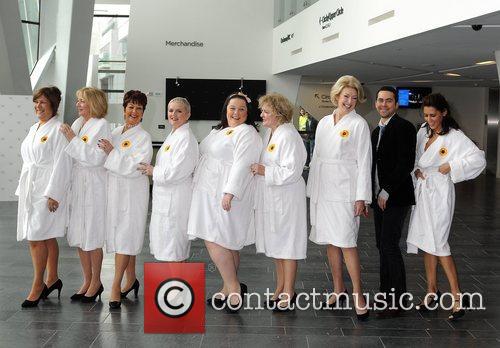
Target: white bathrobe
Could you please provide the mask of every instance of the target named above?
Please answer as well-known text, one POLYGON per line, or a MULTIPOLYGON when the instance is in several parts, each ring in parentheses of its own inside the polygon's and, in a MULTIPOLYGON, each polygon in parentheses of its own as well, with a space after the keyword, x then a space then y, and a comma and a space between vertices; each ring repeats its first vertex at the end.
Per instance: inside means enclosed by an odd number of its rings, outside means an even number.
POLYGON ((302 174, 307 155, 303 140, 293 125, 288 122, 279 126, 272 135, 269 129, 264 138, 267 143, 261 154, 260 163, 265 166, 265 176, 257 175, 255 211, 256 245, 257 252, 265 253, 269 257, 284 259, 305 259, 307 246, 307 212, 305 184, 302 174))
POLYGON ((242 124, 233 128, 229 127, 219 130, 213 130, 200 144, 201 159, 195 171, 193 195, 189 217, 188 232, 190 239, 200 238, 215 243, 232 250, 241 250, 244 246, 255 243, 255 236, 253 224, 253 214, 255 182, 250 168, 252 164, 258 162, 262 146, 262 141, 256 130, 251 125, 242 124), (225 193, 230 193, 234 195, 230 211, 223 210, 221 201, 225 193))
POLYGON ((371 203, 371 166, 372 158, 370 132, 368 125, 364 118, 352 110, 348 115, 344 115, 335 126, 333 114, 325 116, 320 120, 316 132, 316 142, 308 179, 307 194, 310 198, 310 215, 312 228, 309 239, 317 244, 329 244, 341 247, 356 247, 359 227, 359 217, 354 216, 354 202, 360 200, 367 204, 371 203))
POLYGON ((478 176, 486 166, 485 155, 462 131, 451 129, 448 134, 440 136, 424 151, 425 145, 428 140, 425 126, 419 130, 417 136, 416 167, 425 175, 425 180, 420 179, 416 180, 415 194, 416 202, 411 214, 407 241, 408 253, 417 253, 419 249, 437 256, 447 256, 451 255, 448 242, 449 234, 454 212, 455 198, 454 183, 472 179, 478 176), (446 176, 438 172, 439 166, 449 162, 451 170, 446 176))
POLYGON ((187 233, 187 228, 192 192, 192 183, 193 173, 199 157, 198 143, 188 123, 186 123, 173 132, 169 134, 157 153, 155 166, 153 172, 153 192, 151 222, 149 230, 150 238, 150 250, 156 259, 163 261, 184 261, 190 256, 190 243, 187 233))
POLYGON ((91 251, 104 246, 106 232, 105 215, 106 209, 107 173, 104 164, 108 155, 96 145, 99 139, 106 139, 112 142, 109 124, 105 119, 90 118, 82 127, 84 120, 82 116, 73 123, 72 128, 76 135, 69 143, 65 150, 67 154, 73 158, 73 171, 71 188, 70 211, 69 225, 67 234, 68 244, 73 247, 78 247, 85 251, 91 251))
POLYGON ((19 198, 18 206, 17 237, 18 242, 25 239, 32 241, 39 241, 64 236, 68 217, 67 204, 67 192, 70 184, 72 164, 71 158, 64 153, 64 149, 68 142, 64 136, 59 130, 61 123, 57 117, 53 117, 43 125, 36 123, 31 127, 27 136, 21 144, 21 155, 23 164, 16 194, 19 198), (47 202, 49 197, 55 200, 59 203, 58 209, 53 213, 48 210, 47 202))
POLYGON ((123 125, 112 131, 112 143, 114 148, 109 154, 104 165, 108 172, 107 202, 106 217, 106 249, 108 253, 117 253, 125 255, 138 255, 142 249, 145 231, 149 201, 149 178, 137 170, 139 163, 150 163, 153 154, 152 143, 150 134, 138 125, 122 133, 123 125))

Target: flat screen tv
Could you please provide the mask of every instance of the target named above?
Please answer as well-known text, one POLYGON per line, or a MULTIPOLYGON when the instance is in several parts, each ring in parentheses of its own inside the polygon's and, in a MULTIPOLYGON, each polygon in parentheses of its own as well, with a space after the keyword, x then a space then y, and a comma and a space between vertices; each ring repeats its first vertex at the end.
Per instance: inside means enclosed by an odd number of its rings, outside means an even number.
POLYGON ((432 89, 428 87, 398 87, 397 89, 398 93, 399 105, 400 108, 404 108, 417 109, 421 107, 423 99, 425 96, 432 93, 432 89))
MULTIPOLYGON (((226 97, 235 92, 238 92, 242 84, 240 79, 195 79, 173 78, 166 78, 166 97, 165 106, 173 97, 182 97, 187 98, 191 105, 191 115, 190 120, 220 120, 221 110, 226 97)), ((252 101, 253 116, 255 120, 259 120, 258 102, 257 101, 259 97, 266 94, 266 80, 243 80, 243 86, 242 90, 252 101)))

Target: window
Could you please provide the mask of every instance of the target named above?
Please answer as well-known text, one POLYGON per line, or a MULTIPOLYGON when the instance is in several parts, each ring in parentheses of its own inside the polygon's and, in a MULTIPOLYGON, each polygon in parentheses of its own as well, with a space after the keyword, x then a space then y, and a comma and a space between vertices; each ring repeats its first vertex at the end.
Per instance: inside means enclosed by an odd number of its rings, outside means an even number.
POLYGON ((32 72, 38 60, 39 52, 39 43, 40 21, 39 19, 40 15, 40 0, 18 0, 24 41, 27 57, 29 71, 32 72))
POLYGON ((91 50, 90 55, 94 56, 93 62, 97 65, 96 68, 88 70, 93 74, 88 80, 92 81, 92 85, 101 89, 106 93, 110 104, 121 104, 124 92, 127 54, 127 43, 129 23, 129 5, 120 5, 96 4, 94 8, 94 15, 92 31, 91 50))

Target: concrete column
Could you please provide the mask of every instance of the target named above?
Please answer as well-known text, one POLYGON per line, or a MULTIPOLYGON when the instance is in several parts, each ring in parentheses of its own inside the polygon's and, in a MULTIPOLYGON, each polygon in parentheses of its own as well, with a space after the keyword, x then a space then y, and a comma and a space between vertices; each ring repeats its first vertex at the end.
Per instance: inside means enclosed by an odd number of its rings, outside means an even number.
POLYGON ((27 58, 22 31, 22 27, 19 10, 19 5, 17 0, 2 0, 0 3, 0 94, 17 95, 31 95, 32 91, 28 68, 27 58))

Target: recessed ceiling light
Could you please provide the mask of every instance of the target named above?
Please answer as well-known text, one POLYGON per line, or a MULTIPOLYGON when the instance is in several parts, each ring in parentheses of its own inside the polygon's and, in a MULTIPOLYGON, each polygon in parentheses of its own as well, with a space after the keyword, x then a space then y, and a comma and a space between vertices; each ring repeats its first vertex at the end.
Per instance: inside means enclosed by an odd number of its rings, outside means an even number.
POLYGON ((461 75, 457 73, 453 73, 449 72, 444 74, 447 76, 460 77, 461 75))
POLYGON ((479 65, 491 65, 496 64, 496 61, 488 60, 487 61, 477 62, 474 64, 479 65))

